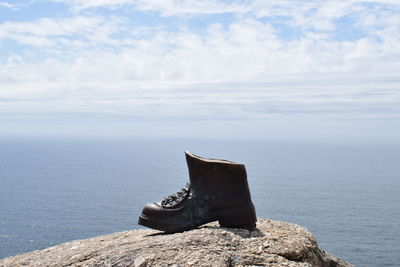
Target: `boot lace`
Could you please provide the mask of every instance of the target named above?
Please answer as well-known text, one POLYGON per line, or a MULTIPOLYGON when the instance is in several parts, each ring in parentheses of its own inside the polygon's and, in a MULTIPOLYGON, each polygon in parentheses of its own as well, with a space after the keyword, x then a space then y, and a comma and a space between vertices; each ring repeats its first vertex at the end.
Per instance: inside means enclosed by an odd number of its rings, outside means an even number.
POLYGON ((189 182, 186 186, 179 191, 174 194, 170 195, 166 197, 161 201, 161 205, 164 207, 170 207, 177 203, 181 202, 182 200, 186 198, 186 197, 190 191, 190 185, 189 182))

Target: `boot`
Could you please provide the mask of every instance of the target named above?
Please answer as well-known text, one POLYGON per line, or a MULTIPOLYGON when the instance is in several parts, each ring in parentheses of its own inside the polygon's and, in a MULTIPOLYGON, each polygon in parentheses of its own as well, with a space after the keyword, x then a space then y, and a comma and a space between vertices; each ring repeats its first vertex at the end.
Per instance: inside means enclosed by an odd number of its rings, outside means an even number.
POLYGON ((211 159, 202 158, 189 152, 185 152, 189 171, 190 183, 175 194, 171 195, 156 203, 150 203, 145 205, 139 219, 138 224, 166 232, 180 232, 192 229, 209 222, 218 221, 221 227, 254 229, 256 220, 255 208, 252 202, 248 185, 245 165, 225 160, 211 159))

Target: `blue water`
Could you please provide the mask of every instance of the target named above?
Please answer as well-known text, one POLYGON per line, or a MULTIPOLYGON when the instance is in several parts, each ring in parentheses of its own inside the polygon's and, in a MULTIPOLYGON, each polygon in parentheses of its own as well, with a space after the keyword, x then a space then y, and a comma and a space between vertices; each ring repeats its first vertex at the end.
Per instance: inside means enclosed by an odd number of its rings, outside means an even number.
POLYGON ((255 141, 191 140, 99 139, 0 138, 0 258, 47 247, 64 242, 125 230, 140 228, 137 224, 137 218, 144 204, 159 199, 180 189, 188 180, 183 150, 189 150, 201 156, 228 159, 246 164, 251 189, 258 216, 296 223, 306 227, 314 234, 322 248, 358 266, 374 267, 379 266, 400 266, 400 147, 392 146, 301 143, 279 143, 255 141))

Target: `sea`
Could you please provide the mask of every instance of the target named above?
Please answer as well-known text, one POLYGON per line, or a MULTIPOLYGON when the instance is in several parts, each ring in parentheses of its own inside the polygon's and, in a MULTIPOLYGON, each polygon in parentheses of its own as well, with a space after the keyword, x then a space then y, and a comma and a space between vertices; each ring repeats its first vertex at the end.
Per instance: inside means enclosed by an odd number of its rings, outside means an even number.
POLYGON ((143 228, 136 223, 144 204, 158 200, 177 191, 189 181, 184 154, 187 150, 204 157, 227 159, 245 164, 252 197, 258 216, 298 224, 310 230, 316 238, 321 248, 357 266, 364 267, 400 267, 400 147, 387 144, 368 143, 364 144, 301 142, 192 139, 98 138, 78 137, 59 138, 21 137, 0 137, 0 258, 6 257, 52 246, 68 241, 92 237, 120 231, 143 228))

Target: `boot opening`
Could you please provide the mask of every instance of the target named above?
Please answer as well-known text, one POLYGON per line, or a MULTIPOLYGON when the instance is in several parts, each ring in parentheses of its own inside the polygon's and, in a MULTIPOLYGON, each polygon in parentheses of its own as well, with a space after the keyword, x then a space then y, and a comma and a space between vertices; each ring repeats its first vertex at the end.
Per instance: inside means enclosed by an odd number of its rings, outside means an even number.
POLYGON ((202 161, 216 163, 221 163, 237 165, 243 165, 243 164, 227 160, 221 159, 216 159, 204 158, 196 155, 191 152, 187 151, 185 151, 185 154, 193 158, 195 158, 202 161))

